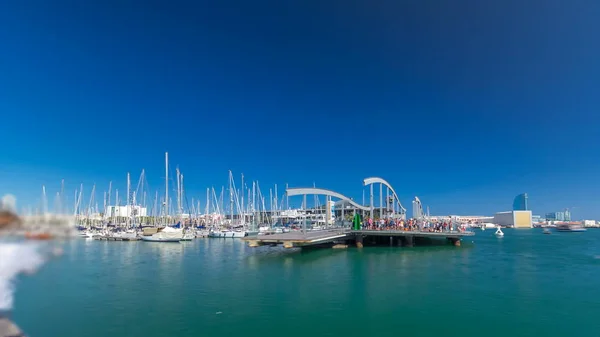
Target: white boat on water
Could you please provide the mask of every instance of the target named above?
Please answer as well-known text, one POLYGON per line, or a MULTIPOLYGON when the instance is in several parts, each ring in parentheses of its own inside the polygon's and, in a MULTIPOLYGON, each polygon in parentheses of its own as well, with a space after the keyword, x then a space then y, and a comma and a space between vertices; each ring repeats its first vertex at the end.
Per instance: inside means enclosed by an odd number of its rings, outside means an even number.
POLYGON ((117 238, 128 240, 135 240, 138 238, 138 234, 135 230, 131 229, 126 231, 114 233, 113 235, 116 239, 117 238))
MULTIPOLYGON (((178 242, 183 239, 184 233, 182 228, 176 228, 168 226, 151 235, 141 237, 142 241, 155 242, 178 242)), ((165 208, 166 212, 165 217, 168 217, 168 199, 169 201, 168 192, 168 176, 169 178, 168 169, 168 153, 165 153, 165 208)), ((180 188, 180 186, 177 187, 180 188)))
POLYGON ((101 233, 99 233, 95 231, 90 230, 86 230, 79 233, 79 236, 83 238, 89 239, 93 239, 94 237, 101 236, 101 233))
POLYGON ((140 238, 144 241, 153 242, 178 242, 182 240, 184 236, 183 230, 179 228, 167 227, 154 234, 147 236, 143 236, 140 238))
POLYGON ((189 230, 187 231, 185 231, 181 240, 179 241, 193 241, 191 240, 195 239, 196 235, 193 231, 189 230))
POLYGON ((562 224, 558 224, 556 227, 557 232, 558 231, 565 232, 581 232, 586 231, 586 228, 584 227, 579 224, 571 223, 566 223, 562 224))
POLYGON ((221 230, 219 231, 213 231, 209 232, 208 237, 213 238, 242 238, 246 236, 246 232, 244 231, 221 230))
POLYGON ((196 230, 195 236, 197 237, 195 238, 204 237, 208 237, 209 233, 209 230, 203 229, 199 230, 196 230))
POLYGON ((504 235, 504 233, 502 231, 500 226, 498 226, 496 231, 494 235, 498 237, 503 237, 504 235))

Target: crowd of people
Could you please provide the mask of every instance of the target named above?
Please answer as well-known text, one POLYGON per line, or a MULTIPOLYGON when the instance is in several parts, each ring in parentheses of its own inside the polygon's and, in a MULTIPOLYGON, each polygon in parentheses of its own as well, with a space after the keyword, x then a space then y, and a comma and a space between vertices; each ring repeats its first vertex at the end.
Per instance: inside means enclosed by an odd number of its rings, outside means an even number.
POLYGON ((464 231, 464 228, 458 224, 455 224, 451 221, 438 221, 434 222, 424 221, 418 221, 415 219, 410 219, 406 220, 389 218, 383 219, 374 219, 370 217, 366 217, 362 222, 361 227, 364 230, 398 231, 414 231, 437 232, 460 231, 464 231))

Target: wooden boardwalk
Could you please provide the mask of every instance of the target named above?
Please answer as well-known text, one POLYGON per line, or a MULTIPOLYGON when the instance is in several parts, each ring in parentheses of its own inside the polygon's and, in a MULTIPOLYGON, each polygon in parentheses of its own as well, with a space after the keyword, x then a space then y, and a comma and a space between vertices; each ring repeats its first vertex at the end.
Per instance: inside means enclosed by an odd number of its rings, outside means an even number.
POLYGON ((362 243, 362 238, 370 236, 379 236, 408 238, 411 245, 414 238, 448 239, 458 246, 461 238, 474 235, 474 232, 461 232, 457 231, 437 232, 422 231, 376 230, 351 230, 347 228, 338 228, 334 229, 315 231, 308 231, 304 233, 300 231, 296 231, 278 234, 251 236, 243 238, 242 240, 248 242, 250 247, 256 247, 264 245, 273 245, 282 244, 287 248, 308 246, 347 240, 355 240, 362 243))
POLYGON ((337 229, 314 231, 307 231, 306 234, 299 231, 295 231, 286 233, 267 235, 250 236, 241 239, 248 242, 250 247, 257 247, 263 245, 271 245, 282 244, 287 248, 306 246, 327 243, 348 238, 351 234, 349 229, 344 229, 341 228, 337 229))

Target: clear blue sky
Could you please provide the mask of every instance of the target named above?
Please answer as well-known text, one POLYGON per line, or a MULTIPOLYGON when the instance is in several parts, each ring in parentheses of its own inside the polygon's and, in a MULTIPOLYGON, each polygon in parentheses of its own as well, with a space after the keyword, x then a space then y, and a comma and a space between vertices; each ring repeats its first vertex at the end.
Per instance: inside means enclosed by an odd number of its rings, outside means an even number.
POLYGON ((204 197, 205 187, 227 185, 228 170, 260 181, 264 193, 275 183, 295 186, 318 185, 362 200, 362 178, 378 175, 393 183, 408 210, 415 194, 436 214, 487 214, 510 209, 514 195, 527 191, 535 214, 572 207, 575 217, 599 218, 600 107, 600 1, 420 1, 147 1, 144 7, 140 1, 6 1, 0 2, 0 129, 4 143, 0 164, 0 193, 13 192, 22 204, 38 201, 42 183, 54 194, 65 177, 69 199, 80 182, 88 192, 95 181, 100 201, 110 179, 123 191, 128 170, 136 181, 142 168, 146 169, 151 189, 163 187, 165 151, 169 151, 173 168, 178 164, 184 173, 188 197, 204 197))

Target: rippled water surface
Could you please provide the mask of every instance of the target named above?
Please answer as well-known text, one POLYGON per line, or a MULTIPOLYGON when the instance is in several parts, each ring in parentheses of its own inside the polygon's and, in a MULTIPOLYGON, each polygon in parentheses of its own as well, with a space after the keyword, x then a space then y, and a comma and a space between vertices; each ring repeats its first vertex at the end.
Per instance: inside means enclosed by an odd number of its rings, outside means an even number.
POLYGON ((112 242, 76 240, 66 244, 64 256, 48 263, 35 276, 19 278, 13 317, 30 337, 162 336, 391 336, 579 336, 599 336, 600 330, 600 230, 590 230, 584 233, 558 233, 543 235, 540 229, 528 230, 506 230, 504 239, 495 238, 492 231, 479 231, 459 248, 450 246, 405 248, 371 247, 363 249, 298 251, 264 247, 251 249, 234 239, 204 239, 178 244, 138 242, 112 242))

